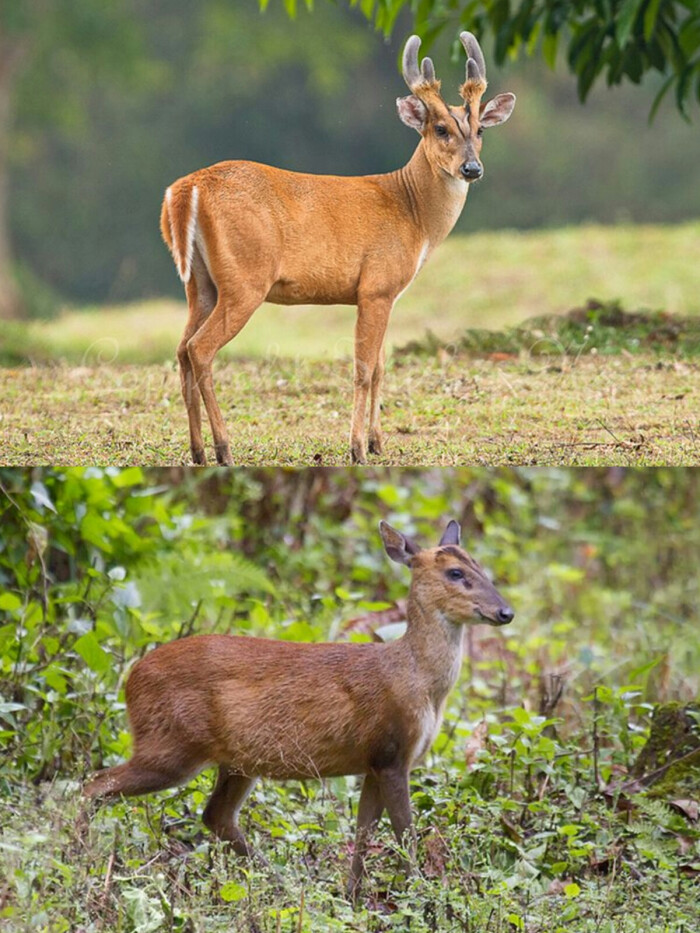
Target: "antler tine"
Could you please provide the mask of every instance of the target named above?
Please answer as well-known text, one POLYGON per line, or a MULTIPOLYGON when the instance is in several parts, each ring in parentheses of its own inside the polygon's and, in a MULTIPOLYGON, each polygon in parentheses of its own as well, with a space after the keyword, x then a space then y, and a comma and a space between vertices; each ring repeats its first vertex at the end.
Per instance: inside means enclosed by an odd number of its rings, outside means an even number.
POLYGON ((422 84, 423 78, 418 65, 418 52, 421 42, 420 38, 416 35, 412 35, 407 41, 403 53, 403 76, 406 83, 411 90, 417 85, 422 84))
POLYGON ((426 82, 433 83, 436 81, 436 75, 434 65, 432 59, 427 57, 422 60, 421 66, 421 70, 423 78, 426 82))
POLYGON ((467 54, 467 63, 466 76, 467 80, 479 78, 486 80, 486 73, 484 55, 476 38, 471 32, 463 31, 460 35, 460 40, 467 54))

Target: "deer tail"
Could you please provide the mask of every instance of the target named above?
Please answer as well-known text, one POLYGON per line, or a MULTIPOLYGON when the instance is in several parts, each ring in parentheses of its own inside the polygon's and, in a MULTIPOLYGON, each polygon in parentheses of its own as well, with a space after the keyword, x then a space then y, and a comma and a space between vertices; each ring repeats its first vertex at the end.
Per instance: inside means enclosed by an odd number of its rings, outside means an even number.
POLYGON ((166 190, 161 213, 161 232, 164 240, 170 250, 179 276, 184 284, 190 280, 197 227, 199 192, 198 186, 185 179, 175 183, 166 190))

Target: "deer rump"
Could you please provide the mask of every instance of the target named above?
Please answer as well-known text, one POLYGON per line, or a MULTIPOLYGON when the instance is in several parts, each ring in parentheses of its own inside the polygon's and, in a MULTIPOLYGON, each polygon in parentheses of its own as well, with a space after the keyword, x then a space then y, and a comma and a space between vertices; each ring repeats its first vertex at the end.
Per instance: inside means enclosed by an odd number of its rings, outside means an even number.
POLYGON ((423 743, 425 715, 413 723, 406 721, 406 706, 391 692, 392 669, 385 645, 304 644, 238 636, 211 636, 201 635, 166 644, 149 653, 134 668, 127 683, 126 694, 134 740, 134 757, 142 766, 154 761, 159 768, 182 774, 185 781, 209 765, 220 765, 244 776, 295 779, 361 774, 404 760, 410 766, 411 751, 423 743))

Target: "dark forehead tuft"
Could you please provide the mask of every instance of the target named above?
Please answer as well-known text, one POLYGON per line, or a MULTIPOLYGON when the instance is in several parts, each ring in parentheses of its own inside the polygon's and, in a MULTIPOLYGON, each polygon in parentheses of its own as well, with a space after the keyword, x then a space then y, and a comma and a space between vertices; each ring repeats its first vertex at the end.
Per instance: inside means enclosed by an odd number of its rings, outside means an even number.
POLYGON ((438 556, 447 554, 455 558, 468 567, 479 572, 480 570, 478 563, 459 547, 452 545, 446 545, 437 549, 436 560, 440 558, 438 556))

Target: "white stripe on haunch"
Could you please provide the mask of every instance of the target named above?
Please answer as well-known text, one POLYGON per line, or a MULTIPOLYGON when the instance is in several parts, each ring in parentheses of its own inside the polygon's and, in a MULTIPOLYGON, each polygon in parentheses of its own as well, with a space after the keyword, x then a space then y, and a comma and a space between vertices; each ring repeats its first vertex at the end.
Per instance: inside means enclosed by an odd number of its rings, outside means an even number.
POLYGON ((183 254, 178 261, 176 256, 176 262, 181 280, 185 284, 189 281, 191 274, 192 261, 195 242, 195 235, 197 227, 198 191, 198 187, 193 185, 191 195, 190 215, 188 222, 183 254))

